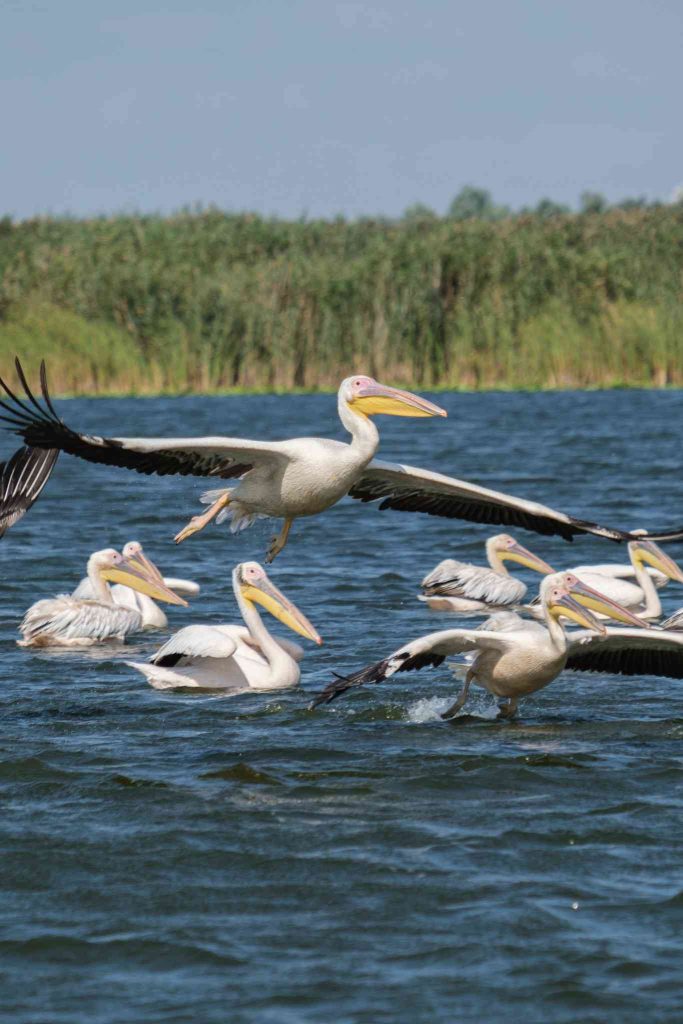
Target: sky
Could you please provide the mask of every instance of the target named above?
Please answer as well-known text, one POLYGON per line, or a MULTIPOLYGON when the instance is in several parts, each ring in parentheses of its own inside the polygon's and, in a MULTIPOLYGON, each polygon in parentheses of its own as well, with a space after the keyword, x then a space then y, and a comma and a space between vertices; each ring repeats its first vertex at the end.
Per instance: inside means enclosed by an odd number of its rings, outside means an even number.
POLYGON ((0 212, 20 219, 41 214, 93 215, 122 211, 168 212, 197 204, 283 217, 396 216, 418 201, 442 213, 465 184, 489 189, 496 201, 518 209, 546 197, 575 206, 582 190, 602 192, 611 202, 633 195, 668 201, 683 181, 683 0, 461 0, 224 0, 212 3, 76 0, 0 0, 0 91, 3 113, 0 141, 0 212))

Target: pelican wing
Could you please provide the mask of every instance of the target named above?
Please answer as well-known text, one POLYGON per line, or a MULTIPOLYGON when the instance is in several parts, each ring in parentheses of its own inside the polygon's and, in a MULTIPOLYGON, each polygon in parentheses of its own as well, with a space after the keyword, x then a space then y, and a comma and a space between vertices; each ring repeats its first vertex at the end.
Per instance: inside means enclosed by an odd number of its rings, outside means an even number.
POLYGON ((528 588, 524 583, 512 577, 487 568, 451 559, 445 559, 423 579, 421 586, 427 596, 434 595, 465 598, 484 602, 491 605, 500 605, 515 604, 522 600, 528 588))
POLYGON ((228 659, 237 651, 238 641, 227 631, 218 626, 202 625, 191 625, 178 631, 149 659, 151 663, 164 667, 173 667, 183 658, 211 658, 228 659))
POLYGON ((264 442, 224 437, 172 438, 123 438, 81 434, 68 427, 55 411, 48 391, 44 362, 40 374, 43 405, 31 393, 18 359, 16 366, 26 397, 18 398, 1 378, 0 383, 7 397, 0 400, 0 420, 6 423, 30 445, 43 449, 58 449, 88 461, 127 468, 146 475, 187 475, 226 478, 239 477, 258 464, 278 465, 289 459, 283 442, 264 442))
POLYGON ((584 631, 568 634, 568 656, 566 668, 579 671, 629 675, 644 675, 661 676, 678 679, 683 678, 683 634, 659 629, 609 628, 605 635, 584 631))
POLYGON ((22 447, 5 463, 0 463, 0 537, 25 514, 36 500, 49 479, 59 454, 59 450, 22 447))
MULTIPOLYGON (((519 527, 545 535, 558 535, 568 540, 581 533, 590 533, 617 541, 638 539, 628 533, 575 518, 538 503, 519 498, 426 470, 409 466, 372 460, 349 492, 351 497, 367 502, 381 499, 380 510, 389 508, 406 511, 419 511, 432 515, 484 523, 519 527)), ((683 530, 663 534, 648 534, 649 539, 672 539, 683 536, 683 530)))
POLYGON ((672 615, 659 624, 663 630, 683 630, 683 608, 678 608, 672 615))
POLYGON ((329 703, 351 688, 367 683, 378 683, 398 672, 418 670, 428 666, 439 666, 447 656, 488 649, 502 650, 513 643, 510 632, 461 629, 452 629, 427 634, 403 646, 388 657, 349 676, 339 676, 314 698, 309 707, 313 709, 320 704, 329 703))
POLYGON ((86 640, 99 641, 115 637, 124 637, 140 627, 141 617, 137 611, 119 606, 107 605, 94 601, 78 600, 66 595, 39 601, 27 610, 19 629, 27 642, 42 634, 65 640, 86 640))

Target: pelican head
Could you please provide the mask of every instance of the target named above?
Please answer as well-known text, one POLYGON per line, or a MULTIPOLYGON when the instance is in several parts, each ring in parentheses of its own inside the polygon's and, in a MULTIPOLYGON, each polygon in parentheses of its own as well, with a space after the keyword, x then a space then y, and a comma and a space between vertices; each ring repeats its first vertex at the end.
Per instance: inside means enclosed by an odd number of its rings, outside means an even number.
POLYGON ((163 577, 156 566, 146 555, 140 542, 132 541, 126 544, 122 550, 123 557, 128 560, 129 564, 135 566, 144 572, 148 573, 158 581, 164 587, 164 582, 163 577))
POLYGON ((574 573, 554 573, 543 580, 541 587, 541 597, 551 615, 557 618, 564 616, 585 627, 601 633, 606 633, 606 628, 589 610, 595 611, 621 622, 637 627, 648 628, 648 624, 605 595, 583 583, 574 573))
POLYGON ((661 572, 673 581, 683 582, 683 571, 671 557, 661 550, 658 545, 647 539, 644 534, 642 538, 628 543, 629 552, 633 561, 645 562, 661 572))
POLYGON ((295 632, 319 645, 322 644, 322 639, 311 623, 295 605, 285 597, 282 593, 270 580, 264 569, 256 562, 246 562, 237 565, 233 572, 233 581, 235 588, 245 600, 261 605, 276 618, 295 632))
POLYGON ((551 566, 517 542, 513 537, 507 534, 500 534, 488 539, 486 543, 487 555, 490 563, 494 564, 491 559, 497 555, 501 562, 506 561, 515 561, 545 576, 554 572, 551 566))
POLYGON ((144 561, 140 561, 138 556, 127 557, 110 548, 94 553, 89 560, 88 568, 94 568, 105 582, 119 583, 154 599, 170 604, 187 606, 187 602, 164 584, 163 579, 154 565, 145 556, 144 561))
POLYGON ((382 384, 368 376, 360 375, 347 378, 341 383, 340 396, 353 412, 367 417, 382 414, 409 417, 420 417, 447 416, 447 412, 440 407, 412 393, 382 384))

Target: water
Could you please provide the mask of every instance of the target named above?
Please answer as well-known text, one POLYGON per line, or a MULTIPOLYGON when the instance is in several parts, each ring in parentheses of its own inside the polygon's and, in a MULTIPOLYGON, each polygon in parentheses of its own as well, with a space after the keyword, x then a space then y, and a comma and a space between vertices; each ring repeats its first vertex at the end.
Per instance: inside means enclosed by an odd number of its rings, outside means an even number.
MULTIPOLYGON (((567 675, 523 703, 518 721, 498 724, 490 698, 477 690, 470 720, 445 725, 438 716, 458 691, 446 667, 394 678, 311 714, 306 701, 338 671, 353 670, 446 621, 414 601, 418 580, 443 556, 482 560, 486 528, 344 502, 323 516, 295 524, 288 547, 271 568, 274 581, 301 607, 326 639, 323 649, 308 643, 301 689, 267 696, 216 697, 153 691, 123 660, 150 653, 161 640, 153 635, 108 651, 32 653, 15 648, 15 627, 31 601, 76 584, 91 550, 138 538, 165 573, 197 579, 204 589, 190 610, 170 609, 172 623, 236 621, 229 576, 235 561, 262 557, 274 528, 265 521, 238 537, 213 526, 176 549, 170 538, 198 507, 202 480, 145 478, 63 457, 41 501, 2 542, 0 741, 0 909, 1 1019, 30 1023, 277 1024, 524 1021, 581 1022, 668 1021, 681 1018, 680 933, 683 922, 683 687, 676 681, 567 675)), ((381 420, 383 457, 441 469, 616 525, 662 527, 683 522, 680 446, 683 404, 677 393, 618 393, 442 396, 449 420, 381 420)), ((219 433, 265 437, 315 432, 341 436, 331 396, 67 402, 61 407, 69 423, 101 432, 149 435, 219 433)), ((521 533, 521 539, 557 567, 619 557, 619 547, 592 538, 566 543, 521 533)), ((663 594, 667 612, 683 604, 683 589, 672 584, 663 594)))

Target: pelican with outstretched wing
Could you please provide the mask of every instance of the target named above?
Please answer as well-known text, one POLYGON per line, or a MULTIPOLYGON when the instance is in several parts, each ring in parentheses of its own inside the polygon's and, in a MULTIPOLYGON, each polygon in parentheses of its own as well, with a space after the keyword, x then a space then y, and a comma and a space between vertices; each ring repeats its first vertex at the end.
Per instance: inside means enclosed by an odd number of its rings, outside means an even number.
POLYGON ((142 616, 137 609, 115 605, 109 582, 118 583, 166 603, 186 605, 185 601, 166 586, 157 568, 149 560, 136 557, 125 558, 114 549, 108 548, 96 552, 88 559, 87 574, 94 597, 86 599, 63 594, 52 598, 40 600, 28 609, 19 627, 22 638, 17 645, 24 647, 81 647, 109 641, 124 640, 128 635, 142 628, 142 616))
MULTIPOLYGON (((140 628, 144 630, 163 629, 168 626, 168 619, 162 608, 147 594, 128 586, 118 583, 111 587, 111 595, 115 604, 136 610, 141 616, 140 628)), ((163 576, 162 579, 163 585, 181 596, 197 596, 200 591, 199 585, 192 581, 179 578, 163 576)), ((126 543, 122 551, 123 557, 135 559, 143 563, 148 570, 156 571, 156 567, 150 561, 145 554, 142 545, 136 541, 126 543)), ((75 598, 94 599, 95 593, 90 579, 87 575, 78 584, 71 596, 75 598)))
POLYGON ((271 582, 263 568, 257 562, 246 562, 236 566, 232 575, 233 590, 245 625, 190 625, 172 636, 152 657, 148 663, 130 662, 130 666, 143 674, 152 686, 159 689, 190 687, 226 691, 234 695, 250 691, 268 691, 296 686, 300 678, 299 664, 305 652, 297 643, 271 636, 255 606, 259 604, 295 632, 318 644, 322 643, 320 636, 302 612, 271 582))
POLYGON ((49 479, 59 454, 59 450, 35 448, 24 446, 14 453, 8 461, 0 464, 0 538, 12 526, 25 515, 39 496, 49 479))
POLYGON ((548 575, 554 571, 546 562, 524 547, 508 534, 499 534, 488 539, 486 543, 486 554, 489 568, 452 559, 444 559, 421 582, 422 594, 417 596, 433 610, 450 612, 462 615, 476 615, 519 606, 523 600, 527 590, 526 584, 512 576, 505 565, 506 561, 516 562, 541 574, 548 575))
MULTIPOLYGON (((16 367, 26 398, 20 400, 2 380, 6 398, 0 402, 0 419, 32 446, 58 449, 93 462, 124 467, 145 474, 171 474, 240 479, 236 486, 212 493, 209 511, 194 518, 176 537, 179 542, 225 511, 231 516, 233 531, 241 528, 260 516, 284 519, 282 530, 269 549, 267 560, 271 561, 284 547, 294 519, 323 512, 347 494, 364 502, 381 501, 380 509, 390 508, 478 522, 515 525, 544 534, 556 534, 567 539, 586 532, 618 541, 631 540, 632 534, 575 518, 542 505, 422 469, 376 460, 380 435, 371 417, 382 414, 416 417, 446 416, 445 410, 418 396, 384 385, 365 375, 353 376, 343 381, 338 392, 338 415, 351 437, 351 444, 311 437, 269 442, 215 436, 195 438, 122 438, 81 434, 68 427, 56 413, 48 391, 45 368, 41 363, 40 378, 44 405, 34 398, 18 360, 16 367)), ((682 530, 650 535, 655 539, 683 536, 682 530)))
POLYGON ((587 671, 616 671, 632 675, 631 668, 644 664, 645 652, 665 647, 670 661, 662 660, 656 672, 667 675, 678 672, 683 678, 683 637, 669 642, 658 640, 659 648, 653 647, 654 639, 663 635, 660 631, 639 629, 645 624, 630 612, 569 573, 558 573, 545 577, 541 585, 541 600, 544 624, 526 621, 509 612, 498 613, 479 630, 455 629, 431 633, 401 647, 388 657, 348 677, 339 677, 315 698, 311 707, 331 701, 351 688, 366 683, 379 682, 398 672, 440 665, 446 657, 461 654, 475 655, 468 668, 463 689, 457 700, 442 717, 451 718, 465 705, 472 682, 505 701, 501 707, 501 717, 511 717, 516 712, 519 699, 547 686, 567 667, 587 671), (605 626, 593 615, 596 611, 636 627, 630 630, 616 630, 613 635, 622 634, 622 645, 612 639, 605 626), (598 641, 605 639, 605 651, 621 650, 621 657, 613 657, 610 670, 595 667, 598 663, 600 647, 598 641), (568 638, 560 618, 570 619, 587 629, 568 638), (641 651, 634 659, 630 657, 634 651, 641 651))

